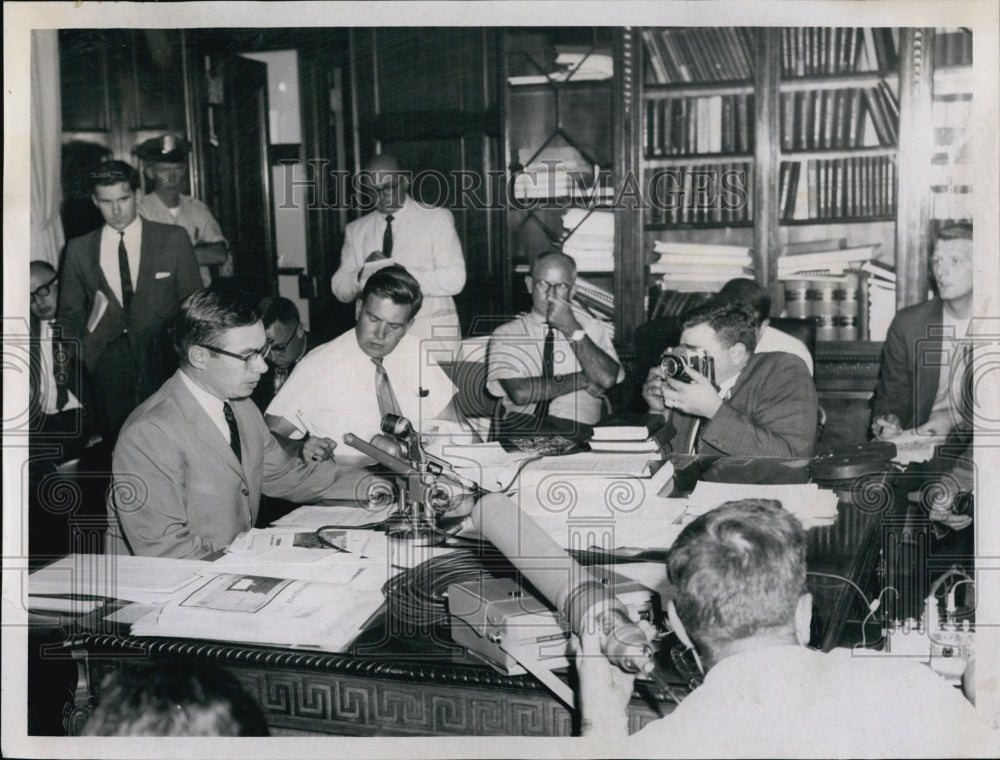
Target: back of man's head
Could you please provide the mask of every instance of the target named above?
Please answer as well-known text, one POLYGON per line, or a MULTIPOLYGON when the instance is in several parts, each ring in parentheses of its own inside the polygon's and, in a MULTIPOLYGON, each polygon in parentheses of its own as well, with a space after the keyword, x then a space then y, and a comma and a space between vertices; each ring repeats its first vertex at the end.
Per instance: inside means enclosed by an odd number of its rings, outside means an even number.
POLYGON ((794 628, 796 607, 805 589, 806 569, 806 539, 801 524, 775 500, 746 499, 729 502, 697 518, 684 528, 672 546, 666 563, 668 579, 677 592, 674 602, 679 617, 693 642, 714 656, 735 641, 794 628))
POLYGON ((194 292, 182 302, 176 322, 174 334, 174 349, 182 366, 187 364, 188 349, 196 345, 216 345, 220 334, 229 329, 253 325, 260 321, 260 313, 257 307, 247 295, 238 291, 213 287, 194 292))
POLYGON ((301 322, 298 308, 289 298, 268 296, 261 300, 258 307, 265 330, 276 322, 286 325, 295 325, 301 322))
POLYGON ((770 316, 771 300, 769 292, 755 281, 748 278, 735 278, 728 281, 716 295, 719 300, 743 304, 750 307, 755 312, 755 323, 758 328, 770 316))
POLYGON ((98 186, 112 186, 123 182, 128 184, 133 191, 137 190, 139 186, 139 175, 137 170, 128 163, 118 160, 110 160, 101 163, 89 176, 90 189, 93 194, 98 186))
POLYGON ((102 694, 83 731, 86 736, 269 736, 268 728, 259 707, 229 674, 207 664, 159 663, 148 667, 128 666, 119 673, 113 672, 105 681, 102 694))
POLYGON ((398 305, 410 306, 409 318, 413 319, 420 310, 422 303, 422 294, 420 286, 416 279, 403 267, 399 265, 390 265, 379 270, 366 281, 360 296, 360 300, 363 305, 371 295, 388 299, 398 305))
POLYGON ((722 300, 717 296, 693 308, 684 315, 683 322, 684 329, 705 323, 714 330, 722 344, 727 348, 737 343, 744 344, 748 353, 752 353, 756 346, 756 323, 753 309, 742 303, 722 300))

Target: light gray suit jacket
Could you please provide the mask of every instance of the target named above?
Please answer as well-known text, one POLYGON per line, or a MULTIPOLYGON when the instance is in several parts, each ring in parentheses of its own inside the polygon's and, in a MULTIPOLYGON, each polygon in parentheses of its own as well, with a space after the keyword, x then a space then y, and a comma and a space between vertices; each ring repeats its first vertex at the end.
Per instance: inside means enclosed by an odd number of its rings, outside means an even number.
POLYGON ((201 558, 228 545, 240 533, 252 527, 257 516, 261 493, 298 502, 316 502, 328 499, 354 499, 363 495, 372 476, 366 470, 327 462, 306 464, 287 455, 270 434, 256 405, 249 399, 230 400, 240 433, 243 464, 236 457, 225 438, 183 382, 179 370, 132 413, 124 425, 113 454, 112 485, 107 498, 108 521, 107 552, 151 556, 201 558))

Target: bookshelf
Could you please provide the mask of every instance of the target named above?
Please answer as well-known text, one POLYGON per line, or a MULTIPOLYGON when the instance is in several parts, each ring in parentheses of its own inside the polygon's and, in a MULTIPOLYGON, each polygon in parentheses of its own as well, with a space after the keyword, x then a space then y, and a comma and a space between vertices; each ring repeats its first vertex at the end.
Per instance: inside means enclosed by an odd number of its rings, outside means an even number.
MULTIPOLYGON (((967 30, 832 28, 626 28, 507 30, 503 31, 506 178, 548 150, 572 142, 582 168, 584 196, 572 206, 614 212, 613 270, 586 274, 615 295, 615 343, 626 362, 634 330, 649 318, 662 268, 653 267, 655 242, 720 247, 741 250, 751 254, 749 273, 771 289, 777 315, 784 307, 781 255, 816 251, 810 245, 822 240, 838 250, 875 246, 875 262, 895 267, 895 308, 925 300, 928 289, 928 259, 935 225, 967 215, 972 182, 967 140, 971 93, 971 38, 967 30), (566 72, 553 78, 560 46, 612 52, 613 70, 599 79, 575 79, 566 72), (723 179, 739 177, 739 186, 724 188, 723 179)), ((564 240, 564 202, 547 209, 553 195, 543 192, 530 210, 507 203, 507 308, 514 306, 510 283, 520 290, 514 267, 564 240)), ((879 345, 835 339, 825 346, 823 366, 837 375, 837 392, 857 373, 855 393, 870 393, 868 354, 877 355, 879 345), (866 356, 861 374, 836 359, 851 345, 866 356)))

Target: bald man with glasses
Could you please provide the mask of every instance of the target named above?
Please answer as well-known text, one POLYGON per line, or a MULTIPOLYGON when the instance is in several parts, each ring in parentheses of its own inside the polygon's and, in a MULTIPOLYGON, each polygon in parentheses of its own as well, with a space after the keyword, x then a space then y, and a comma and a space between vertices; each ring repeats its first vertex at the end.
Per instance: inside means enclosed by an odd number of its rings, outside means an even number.
POLYGON ((182 303, 174 343, 181 367, 164 385, 134 411, 124 425, 113 455, 112 484, 107 501, 109 524, 107 547, 108 553, 202 559, 228 546, 238 534, 247 530, 256 522, 262 493, 302 504, 344 499, 364 504, 392 490, 388 483, 360 469, 327 462, 306 462, 287 454, 271 436, 256 405, 249 398, 267 367, 266 360, 272 349, 255 305, 239 294, 206 289, 193 294, 182 303))
POLYGON ((576 283, 576 267, 573 258, 560 252, 550 252, 538 257, 524 282, 532 298, 533 310, 494 330, 489 343, 487 389, 503 400, 504 414, 501 434, 549 434, 582 435, 601 418, 604 394, 624 378, 624 372, 613 347, 609 330, 571 303, 576 283))

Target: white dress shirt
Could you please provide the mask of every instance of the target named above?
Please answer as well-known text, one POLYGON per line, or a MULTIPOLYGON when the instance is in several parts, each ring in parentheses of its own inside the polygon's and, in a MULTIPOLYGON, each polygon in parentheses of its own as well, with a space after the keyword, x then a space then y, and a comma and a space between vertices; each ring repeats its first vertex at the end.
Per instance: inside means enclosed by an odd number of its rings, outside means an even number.
POLYGON ((219 430, 227 444, 230 443, 230 433, 228 424, 225 418, 223 407, 224 402, 199 386, 181 369, 180 376, 185 385, 189 389, 196 400, 219 430))
MULTIPOLYGON (((121 238, 118 231, 105 224, 101 233, 99 262, 109 286, 121 305, 122 303, 121 278, 119 266, 118 249, 121 238)), ((130 275, 134 293, 137 287, 141 254, 142 224, 141 218, 137 215, 134 221, 125 228, 124 241, 129 263, 130 275)))

